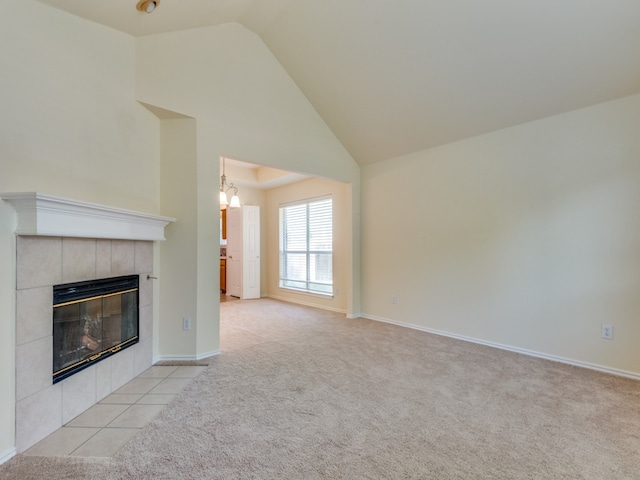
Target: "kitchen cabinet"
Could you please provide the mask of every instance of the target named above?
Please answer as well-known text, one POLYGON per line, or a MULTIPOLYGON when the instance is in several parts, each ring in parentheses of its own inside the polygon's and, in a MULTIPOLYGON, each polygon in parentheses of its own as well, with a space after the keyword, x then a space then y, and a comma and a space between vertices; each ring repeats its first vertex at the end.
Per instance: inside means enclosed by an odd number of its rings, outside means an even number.
POLYGON ((221 293, 226 293, 226 259, 220 259, 220 289, 221 293))
POLYGON ((220 210, 221 222, 221 238, 223 239, 227 239, 227 209, 222 209, 224 210, 220 210))

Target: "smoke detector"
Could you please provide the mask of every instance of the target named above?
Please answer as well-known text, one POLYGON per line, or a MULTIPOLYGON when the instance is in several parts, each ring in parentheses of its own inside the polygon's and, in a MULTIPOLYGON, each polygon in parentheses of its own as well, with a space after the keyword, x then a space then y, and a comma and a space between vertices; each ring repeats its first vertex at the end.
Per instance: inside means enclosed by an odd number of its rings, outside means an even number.
POLYGON ((141 0, 136 4, 136 9, 142 12, 149 13, 151 13, 156 9, 160 2, 160 0, 141 0))

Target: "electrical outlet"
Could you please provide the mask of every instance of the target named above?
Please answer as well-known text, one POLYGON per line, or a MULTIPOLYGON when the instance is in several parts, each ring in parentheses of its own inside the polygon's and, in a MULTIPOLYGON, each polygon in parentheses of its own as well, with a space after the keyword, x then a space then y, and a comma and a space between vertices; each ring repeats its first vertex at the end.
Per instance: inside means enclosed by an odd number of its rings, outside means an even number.
POLYGON ((391 299, 391 303, 393 304, 397 304, 397 294, 392 294, 391 299))
POLYGON ((189 317, 184 317, 183 320, 183 330, 187 331, 191 329, 191 318, 189 317))
POLYGON ((602 338, 610 340, 613 340, 614 336, 613 325, 609 324, 602 324, 601 329, 601 334, 602 338))

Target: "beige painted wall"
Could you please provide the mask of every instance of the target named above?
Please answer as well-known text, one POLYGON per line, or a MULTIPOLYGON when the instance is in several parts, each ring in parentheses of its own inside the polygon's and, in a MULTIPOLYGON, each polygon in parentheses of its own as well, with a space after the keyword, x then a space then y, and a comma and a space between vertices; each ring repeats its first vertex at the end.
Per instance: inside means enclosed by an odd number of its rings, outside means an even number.
POLYGON ((267 293, 271 297, 324 308, 346 313, 348 309, 347 296, 342 293, 349 289, 349 268, 351 264, 351 252, 349 247, 351 243, 350 212, 350 185, 345 183, 316 178, 313 178, 266 191, 267 263, 268 272, 267 283, 267 293), (333 257, 334 279, 334 297, 329 297, 299 293, 279 287, 279 207, 283 204, 327 195, 331 195, 333 200, 334 232, 334 248, 333 257))
MULTIPOLYGON (((180 352, 198 356, 218 348, 219 297, 213 293, 219 290, 218 251, 214 248, 219 238, 217 196, 219 180, 219 158, 223 156, 297 172, 306 173, 359 184, 359 168, 266 47, 259 37, 236 23, 216 26, 137 38, 137 98, 144 103, 193 117, 196 121, 196 164, 197 178, 195 186, 197 220, 189 229, 189 237, 194 241, 197 254, 197 281, 185 279, 196 286, 196 309, 191 320, 197 333, 195 352, 180 352)), ((351 282, 342 295, 353 297, 350 306, 360 311, 355 300, 359 286, 359 265, 353 260, 351 282)), ((359 260, 358 244, 353 241, 350 245, 352 259, 359 260)), ((170 300, 185 306, 191 299, 185 295, 170 300)), ((359 211, 359 195, 351 198, 352 211, 359 211)), ((357 219, 351 222, 352 228, 360 228, 357 219)), ((163 268, 163 275, 172 275, 163 268)))
MULTIPOLYGON (((159 196, 159 146, 158 119, 134 101, 134 42, 131 37, 32 1, 4 0, 0 3, 0 57, 3 63, 0 78, 0 191, 34 191, 151 213, 160 213, 159 196)), ((14 447, 15 242, 15 212, 6 202, 0 202, 0 385, 0 458, 14 447)))
POLYGON ((368 316, 431 329, 640 375, 640 254, 640 94, 481 136, 363 168, 362 265, 363 309, 368 316), (601 323, 614 324, 615 340, 601 339, 601 323), (391 303, 391 294, 398 294, 397 305, 391 303))
MULTIPOLYGON (((359 167, 340 143, 259 37, 239 24, 232 23, 213 27, 207 27, 137 38, 137 98, 141 101, 196 118, 203 133, 198 136, 198 147, 202 154, 200 161, 212 166, 221 155, 254 163, 348 182, 359 179, 359 167)), ((217 175, 210 180, 217 186, 217 175)))
POLYGON ((178 219, 175 223, 168 226, 165 230, 166 241, 160 245, 160 267, 159 276, 160 296, 159 343, 157 352, 160 359, 178 359, 183 356, 192 357, 196 350, 197 324, 189 331, 183 330, 183 317, 195 318, 197 299, 196 271, 198 267, 197 262, 196 239, 192 232, 197 229, 197 196, 194 187, 197 176, 196 153, 196 120, 188 119, 161 119, 161 205, 163 214, 178 219))

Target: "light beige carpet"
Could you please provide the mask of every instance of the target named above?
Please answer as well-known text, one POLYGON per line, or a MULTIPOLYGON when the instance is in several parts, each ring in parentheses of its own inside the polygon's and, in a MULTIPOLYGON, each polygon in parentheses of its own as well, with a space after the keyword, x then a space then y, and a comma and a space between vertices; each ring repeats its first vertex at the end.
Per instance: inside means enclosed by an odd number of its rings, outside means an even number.
POLYGON ((264 299, 222 303, 222 352, 155 420, 111 459, 46 458, 18 456, 0 468, 0 478, 39 479, 115 478, 148 479, 619 479, 640 479, 640 382, 361 319, 349 320, 340 315, 264 299))

